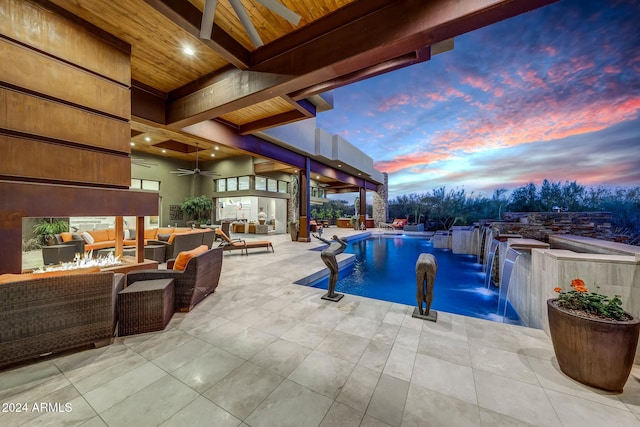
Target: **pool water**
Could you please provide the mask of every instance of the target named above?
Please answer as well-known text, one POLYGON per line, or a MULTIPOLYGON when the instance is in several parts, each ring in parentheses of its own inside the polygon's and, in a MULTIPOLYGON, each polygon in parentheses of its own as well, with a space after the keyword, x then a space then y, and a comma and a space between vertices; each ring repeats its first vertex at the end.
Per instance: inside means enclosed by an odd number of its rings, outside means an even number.
MULTIPOLYGON (((431 253, 437 258, 438 269, 434 286, 434 296, 431 309, 480 318, 516 324, 521 324, 519 317, 509 304, 505 315, 498 313, 499 289, 493 286, 486 287, 481 265, 477 263, 476 255, 467 255, 453 254, 450 250, 433 248, 429 240, 405 236, 377 236, 350 242, 345 251, 356 256, 355 262, 341 270, 336 287, 336 292, 352 294, 392 302, 416 306, 416 283, 415 266, 418 256, 422 253, 431 253)), ((308 286, 326 289, 328 286, 328 276, 308 286)))

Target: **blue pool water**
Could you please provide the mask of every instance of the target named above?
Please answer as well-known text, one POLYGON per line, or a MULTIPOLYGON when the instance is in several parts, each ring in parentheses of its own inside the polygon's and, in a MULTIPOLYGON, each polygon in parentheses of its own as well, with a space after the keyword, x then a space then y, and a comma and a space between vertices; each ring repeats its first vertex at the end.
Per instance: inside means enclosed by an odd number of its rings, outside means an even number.
MULTIPOLYGON (((497 313, 499 293, 498 288, 491 286, 488 290, 484 282, 485 275, 482 271, 482 266, 476 262, 477 256, 453 254, 450 250, 432 248, 432 244, 426 239, 403 236, 379 236, 350 242, 345 251, 356 256, 355 262, 341 270, 335 291, 393 302, 416 306, 416 287, 415 264, 420 253, 433 253, 437 260, 438 268, 434 288, 434 297, 431 308, 457 314, 516 324, 521 324, 517 314, 509 304, 507 308, 506 316, 497 313)), ((328 276, 309 286, 325 289, 328 287, 328 276)))

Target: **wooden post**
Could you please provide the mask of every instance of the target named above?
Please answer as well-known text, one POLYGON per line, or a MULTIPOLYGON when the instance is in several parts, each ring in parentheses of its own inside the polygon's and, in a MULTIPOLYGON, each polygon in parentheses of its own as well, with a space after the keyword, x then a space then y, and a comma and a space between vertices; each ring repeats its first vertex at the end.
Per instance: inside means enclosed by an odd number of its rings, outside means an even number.
POLYGON ((115 239, 116 243, 114 255, 117 257, 122 257, 123 253, 123 237, 124 229, 123 225, 124 221, 122 216, 115 216, 115 239))
POLYGON ((136 219, 136 262, 141 263, 144 261, 144 217, 139 215, 136 219))

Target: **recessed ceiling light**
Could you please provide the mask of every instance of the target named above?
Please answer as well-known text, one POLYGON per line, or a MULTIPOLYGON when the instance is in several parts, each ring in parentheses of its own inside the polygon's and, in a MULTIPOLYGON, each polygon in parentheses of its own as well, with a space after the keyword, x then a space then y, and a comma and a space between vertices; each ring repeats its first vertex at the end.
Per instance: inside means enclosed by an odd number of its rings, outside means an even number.
POLYGON ((358 172, 358 176, 361 176, 363 174, 359 173, 358 172))
POLYGON ((186 46, 183 49, 183 53, 189 56, 193 56, 195 53, 195 52, 192 47, 186 46))
POLYGON ((215 153, 211 153, 210 155, 211 157, 215 157, 215 153))
POLYGON ((166 153, 166 149, 162 149, 162 151, 161 149, 162 153, 166 153))
POLYGON ((148 136, 146 136, 145 139, 145 141, 150 142, 151 140, 152 139, 148 136))
POLYGON ((317 179, 319 179, 321 177, 317 175, 316 178, 317 179))
POLYGON ((214 147, 215 150, 219 150, 219 147, 217 146, 214 147))
POLYGON ((340 168, 343 166, 340 164, 338 164, 338 167, 340 168))
POLYGON ((135 146, 135 144, 132 140, 130 143, 130 146, 135 146))

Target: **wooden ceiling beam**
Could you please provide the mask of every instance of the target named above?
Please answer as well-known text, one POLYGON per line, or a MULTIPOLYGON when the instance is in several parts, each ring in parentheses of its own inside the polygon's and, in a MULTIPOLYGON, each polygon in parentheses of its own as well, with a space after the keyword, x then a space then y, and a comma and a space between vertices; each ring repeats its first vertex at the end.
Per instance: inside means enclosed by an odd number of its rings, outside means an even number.
POLYGON ((418 63, 430 60, 430 46, 376 65, 330 80, 300 90, 288 95, 294 100, 302 99, 366 79, 409 66, 418 63))
POLYGON ((283 95, 281 98, 288 102, 299 112, 306 118, 311 118, 316 116, 316 106, 312 103, 306 99, 301 99, 295 100, 287 95, 283 95))
POLYGON ((246 49, 232 37, 221 28, 214 23, 211 38, 212 39, 200 39, 200 26, 202 19, 202 12, 187 0, 143 0, 150 6, 190 34, 194 35, 203 43, 236 67, 240 69, 245 69, 249 67, 250 63, 250 52, 246 49))
MULTIPOLYGON (((402 66, 402 62, 393 63, 394 59, 413 54, 417 61, 420 57, 414 52, 423 52, 426 47, 499 21, 557 1, 553 0, 469 0, 462 2, 439 0, 428 2, 421 0, 400 0, 389 4, 383 1, 375 2, 384 5, 368 14, 285 51, 257 61, 260 49, 255 52, 251 67, 169 104, 168 121, 171 125, 182 127, 221 116, 228 113, 275 97, 293 93, 331 81, 338 82, 345 77, 351 82, 385 70, 374 68, 390 60, 391 70, 402 66), (363 75, 356 74, 364 69, 363 75)), ((340 22, 346 7, 325 18, 340 22)))
POLYGON ((180 128, 206 120, 215 118, 273 98, 280 95, 273 93, 273 89, 278 87, 290 80, 290 76, 241 70, 225 71, 226 78, 217 81, 188 95, 169 103, 167 114, 167 123, 173 127, 180 128))
POLYGON ((240 135, 246 135, 277 126, 301 120, 307 118, 306 115, 297 110, 290 111, 278 114, 238 126, 238 131, 240 135))

